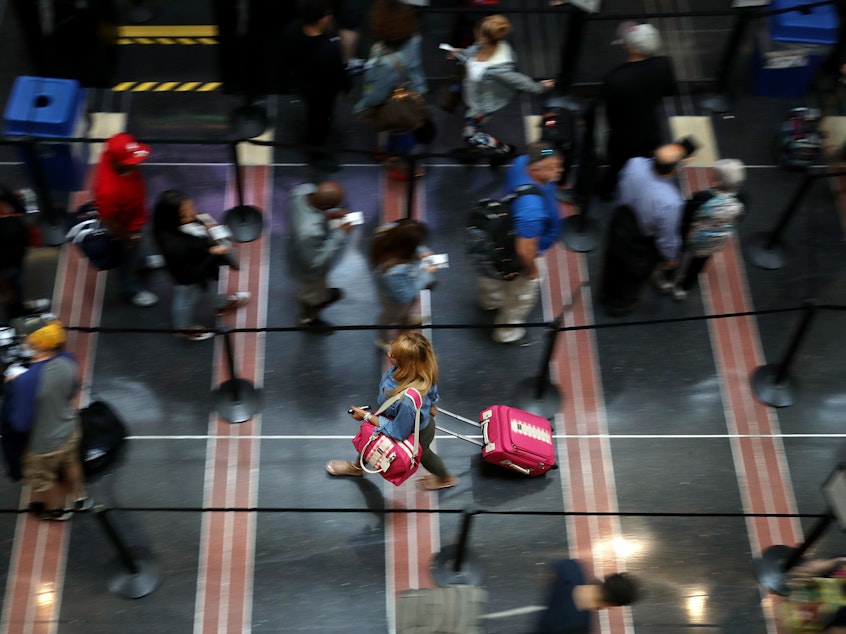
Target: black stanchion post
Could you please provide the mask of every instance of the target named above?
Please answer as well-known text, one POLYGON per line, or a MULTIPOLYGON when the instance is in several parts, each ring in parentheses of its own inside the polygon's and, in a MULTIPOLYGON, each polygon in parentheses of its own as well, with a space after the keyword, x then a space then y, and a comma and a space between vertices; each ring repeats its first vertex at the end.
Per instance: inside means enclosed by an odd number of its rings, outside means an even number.
POLYGON ((242 423, 252 418, 260 409, 261 402, 260 393, 250 381, 237 377, 234 360, 235 356, 231 338, 231 328, 223 326, 221 330, 224 336, 224 345, 229 379, 220 384, 212 393, 219 416, 230 423, 242 423))
POLYGON ((27 161, 30 166, 33 180, 33 187, 38 202, 39 214, 39 227, 43 244, 50 246, 61 246, 65 241, 66 227, 62 217, 62 212, 54 207, 51 194, 43 166, 40 161, 38 140, 30 137, 24 141, 23 146, 27 161))
POLYGON ((254 206, 245 204, 243 178, 238 153, 238 147, 239 141, 233 141, 229 145, 234 172, 237 198, 237 205, 225 212, 223 222, 230 231, 234 239, 239 242, 249 242, 258 238, 261 234, 263 227, 263 216, 261 210, 254 206))
POLYGON ((407 154, 407 180, 406 201, 405 218, 409 219, 413 218, 415 197, 416 193, 416 179, 415 175, 417 166, 417 156, 413 153, 407 154))
POLYGON ((110 591, 125 598, 141 598, 153 592, 160 583, 160 576, 156 559, 141 548, 128 548, 107 516, 108 509, 101 506, 95 506, 95 516, 118 554, 118 561, 114 567, 114 573, 109 577, 108 586, 110 591))
POLYGON ((731 100, 729 85, 731 73, 740 58, 740 49, 753 16, 751 8, 739 8, 736 13, 730 36, 726 41, 719 60, 716 73, 715 86, 713 92, 703 98, 699 103, 702 108, 718 113, 728 113, 731 109, 731 100))
POLYGON ((781 239, 786 228, 819 175, 808 172, 783 211, 776 226, 770 234, 763 233, 754 236, 749 248, 750 257, 755 264, 764 269, 773 270, 781 268, 785 265, 785 257, 781 239))
POLYGON ((545 347, 538 375, 520 381, 516 386, 514 397, 515 407, 551 420, 559 410, 562 400, 560 392, 550 379, 550 365, 556 341, 563 318, 563 311, 548 325, 545 334, 545 347))
POLYGON ((786 597, 789 592, 786 585, 787 573, 800 562, 804 554, 826 530, 835 517, 831 511, 827 510, 825 515, 819 518, 812 527, 802 544, 795 548, 784 545, 773 545, 764 550, 761 558, 756 561, 756 577, 760 584, 772 592, 786 597))
POLYGON ((444 547, 433 559, 430 568, 435 583, 440 586, 451 585, 480 585, 483 577, 483 572, 480 564, 474 553, 468 547, 471 523, 474 515, 478 513, 477 509, 470 508, 464 511, 462 524, 458 543, 444 547))
POLYGON ((560 61, 560 68, 556 84, 557 92, 566 93, 573 84, 584 37, 584 28, 587 21, 587 13, 579 7, 565 6, 568 14, 567 25, 562 43, 560 61))
POLYGON ((599 230, 596 224, 589 215, 592 198, 592 191, 596 167, 595 151, 592 147, 592 139, 585 138, 583 142, 584 146, 581 156, 577 181, 574 189, 579 197, 580 206, 578 213, 566 217, 563 222, 561 240, 565 247, 574 252, 588 252, 593 250, 599 242, 599 230))
POLYGON ((798 327, 781 362, 777 365, 761 365, 752 372, 751 383, 756 396, 761 402, 776 407, 786 407, 795 404, 795 391, 789 376, 790 367, 816 313, 818 303, 814 300, 808 300, 805 304, 805 310, 798 327))

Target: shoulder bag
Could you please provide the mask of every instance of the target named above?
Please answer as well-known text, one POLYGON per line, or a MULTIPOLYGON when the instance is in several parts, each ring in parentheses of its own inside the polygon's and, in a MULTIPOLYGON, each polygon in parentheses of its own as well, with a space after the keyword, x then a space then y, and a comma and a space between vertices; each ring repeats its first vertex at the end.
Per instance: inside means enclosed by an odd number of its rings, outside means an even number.
MULTIPOLYGON (((408 131, 413 131, 423 126, 429 118, 428 106, 422 95, 410 89, 406 81, 393 89, 392 93, 384 103, 367 109, 358 115, 360 119, 368 121, 379 131, 403 130, 408 131)), ((391 62, 398 74, 404 75, 404 67, 396 54, 392 54, 391 62)))
POLYGON ((419 430, 421 414, 422 398, 419 392, 412 387, 386 400, 373 416, 378 416, 394 403, 403 398, 410 398, 416 410, 414 431, 404 440, 396 440, 378 431, 375 425, 367 421, 362 421, 359 432, 352 441, 359 454, 359 466, 369 473, 377 473, 397 487, 415 473, 419 467, 422 448, 419 443, 419 430))

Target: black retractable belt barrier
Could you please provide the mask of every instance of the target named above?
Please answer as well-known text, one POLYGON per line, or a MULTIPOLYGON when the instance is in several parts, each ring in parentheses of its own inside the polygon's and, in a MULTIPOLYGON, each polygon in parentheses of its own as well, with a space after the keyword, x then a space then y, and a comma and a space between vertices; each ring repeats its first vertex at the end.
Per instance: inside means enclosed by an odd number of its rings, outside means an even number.
POLYGON ((470 528, 473 516, 479 512, 473 508, 469 508, 464 511, 459 540, 457 544, 445 546, 440 552, 435 555, 430 565, 430 571, 435 582, 438 586, 453 585, 481 585, 483 574, 482 568, 476 556, 468 547, 470 528))
POLYGON ((783 211, 776 226, 770 234, 759 234, 753 238, 753 241, 749 248, 750 257, 755 264, 764 269, 773 270, 782 268, 785 263, 785 256, 782 244, 782 235, 815 181, 821 175, 809 171, 806 175, 783 211))
POLYGON ((219 416, 230 423, 242 423, 251 419, 261 408, 260 391, 249 381, 236 376, 231 328, 225 326, 220 329, 224 336, 225 352, 229 375, 229 379, 220 384, 212 393, 217 410, 219 416))
POLYGON ((555 344, 563 318, 563 311, 548 325, 545 334, 545 348, 538 375, 520 381, 516 386, 514 397, 515 406, 520 409, 551 420, 560 409, 562 399, 559 389, 550 381, 550 364, 555 344))
POLYGON ((795 397, 794 386, 789 376, 790 366, 810 326, 818 306, 816 300, 806 300, 805 305, 805 312, 782 360, 779 364, 762 365, 754 370, 751 377, 751 384, 758 399, 765 404, 777 407, 786 407, 795 404, 795 397))
POLYGON ((245 204, 243 180, 238 154, 238 141, 230 142, 230 150, 233 163, 238 204, 224 213, 224 223, 237 242, 249 242, 258 238, 261 234, 263 227, 263 216, 261 210, 254 206, 245 204))
POLYGON ((115 570, 109 578, 108 587, 110 591, 122 597, 134 599, 143 597, 153 592, 158 586, 161 579, 156 558, 141 548, 128 548, 107 516, 108 509, 102 506, 95 506, 95 516, 118 555, 118 560, 114 565, 115 570))

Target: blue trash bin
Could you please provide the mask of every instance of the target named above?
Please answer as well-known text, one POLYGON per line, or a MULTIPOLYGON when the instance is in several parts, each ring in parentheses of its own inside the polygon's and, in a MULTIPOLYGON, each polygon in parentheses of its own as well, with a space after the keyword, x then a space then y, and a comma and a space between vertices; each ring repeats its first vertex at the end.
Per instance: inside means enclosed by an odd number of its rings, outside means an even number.
MULTIPOLYGON (((26 136, 38 139, 82 137, 88 134, 88 117, 85 111, 86 91, 76 80, 23 76, 18 76, 14 83, 4 116, 4 134, 8 136, 26 136)), ((50 190, 77 191, 81 189, 88 164, 89 143, 43 142, 38 143, 38 161, 50 190)))
MULTIPOLYGON (((821 64, 829 54, 838 37, 839 22, 836 10, 832 5, 824 5, 801 11, 794 11, 768 16, 766 24, 759 32, 753 57, 752 72, 752 90, 754 94, 774 97, 801 98, 806 94, 821 64)), ((774 0, 768 8, 774 10, 807 5, 810 0, 774 0)))

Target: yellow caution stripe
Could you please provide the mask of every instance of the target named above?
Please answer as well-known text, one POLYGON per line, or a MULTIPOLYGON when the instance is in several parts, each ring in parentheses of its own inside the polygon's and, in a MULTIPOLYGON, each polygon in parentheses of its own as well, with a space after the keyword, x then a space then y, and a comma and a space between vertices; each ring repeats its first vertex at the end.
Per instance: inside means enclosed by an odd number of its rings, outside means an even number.
POLYGON ((135 44, 146 45, 217 45, 218 29, 216 25, 162 25, 158 26, 118 26, 118 43, 122 45, 131 45, 135 44))
POLYGON ((178 82, 174 81, 162 82, 148 82, 122 82, 112 87, 112 90, 116 92, 209 92, 217 90, 222 84, 221 82, 178 82))

